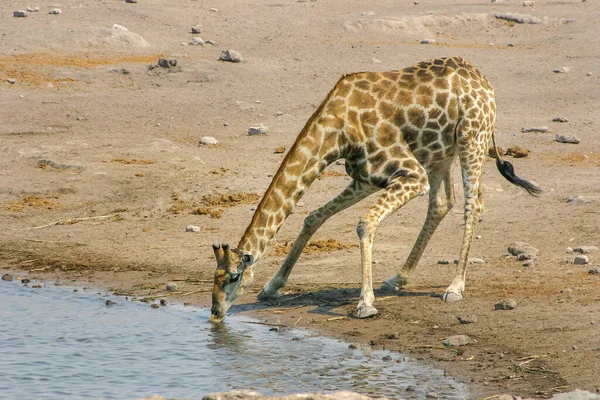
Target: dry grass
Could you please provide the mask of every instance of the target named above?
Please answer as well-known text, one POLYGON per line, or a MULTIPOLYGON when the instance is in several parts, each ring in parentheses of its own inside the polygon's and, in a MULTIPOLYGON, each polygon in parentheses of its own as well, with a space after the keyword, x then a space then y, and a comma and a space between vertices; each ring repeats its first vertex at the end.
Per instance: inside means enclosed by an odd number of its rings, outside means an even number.
POLYGON ((115 163, 125 164, 146 165, 155 164, 156 162, 155 160, 145 159, 134 159, 120 158, 116 158, 111 161, 115 163))
POLYGON ((58 201, 52 200, 58 198, 54 196, 50 197, 36 196, 28 196, 19 201, 13 202, 9 202, 5 203, 4 208, 5 211, 14 212, 24 212, 27 208, 44 209, 59 209, 63 207, 58 201))
POLYGON ((223 213, 223 209, 243 204, 256 204, 260 198, 258 194, 239 192, 230 194, 216 194, 206 195, 198 202, 194 202, 182 199, 175 193, 172 194, 173 203, 168 211, 178 214, 186 212, 190 212, 197 215, 207 215, 213 218, 221 218, 223 213))
MULTIPOLYGON (((350 248, 359 247, 355 244, 350 244, 342 243, 335 239, 331 238, 330 239, 313 241, 307 244, 303 251, 303 254, 308 254, 325 253, 329 252, 342 250, 350 248)), ((283 245, 278 245, 272 248, 269 255, 282 256, 286 256, 291 249, 292 243, 288 242, 283 245)))
POLYGON ((20 83, 24 83, 39 86, 49 83, 76 82, 71 78, 62 78, 56 77, 55 68, 89 68, 101 66, 131 63, 145 63, 154 62, 163 54, 142 55, 120 54, 82 53, 69 53, 65 54, 45 53, 27 53, 0 57, 0 80, 4 81, 9 78, 15 79, 20 83))
POLYGON ((592 164, 596 166, 600 167, 600 153, 592 153, 588 154, 576 153, 567 153, 557 157, 559 162, 566 164, 572 165, 577 164, 592 164))

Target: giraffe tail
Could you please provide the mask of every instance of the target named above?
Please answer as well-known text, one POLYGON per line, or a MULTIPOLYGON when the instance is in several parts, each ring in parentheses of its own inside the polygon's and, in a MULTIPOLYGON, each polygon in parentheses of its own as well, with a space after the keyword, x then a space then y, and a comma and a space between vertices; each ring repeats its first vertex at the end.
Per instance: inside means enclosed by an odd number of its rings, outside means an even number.
POLYGON ((492 141, 494 148, 496 159, 496 165, 501 175, 511 183, 524 189, 532 196, 536 197, 543 193, 543 190, 539 187, 535 185, 530 182, 519 177, 515 174, 513 165, 509 161, 502 160, 495 142, 495 132, 492 135, 492 141))

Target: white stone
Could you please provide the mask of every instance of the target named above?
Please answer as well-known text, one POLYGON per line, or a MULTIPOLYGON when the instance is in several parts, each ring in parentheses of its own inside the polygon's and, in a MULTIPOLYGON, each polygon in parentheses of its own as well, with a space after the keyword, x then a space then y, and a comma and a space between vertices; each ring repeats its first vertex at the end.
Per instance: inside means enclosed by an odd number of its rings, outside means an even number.
POLYGON ((204 42, 202 38, 196 37, 194 37, 190 40, 189 45, 200 45, 200 46, 204 45, 204 42))
POLYGON ((186 228, 186 232, 200 232, 201 230, 201 228, 197 226, 193 225, 187 225, 186 228))
POLYGON ((200 139, 200 144, 203 145, 216 145, 219 143, 218 140, 213 137, 209 136, 205 136, 200 139))
POLYGON ((48 13, 49 14, 56 15, 60 15, 62 14, 62 10, 61 10, 57 8, 55 8, 51 9, 48 13))
POLYGON ((124 32, 128 32, 128 29, 125 27, 119 24, 113 24, 112 28, 116 30, 119 30, 124 32))
POLYGON ((248 130, 248 135, 263 135, 267 133, 268 131, 268 127, 263 124, 259 124, 257 125, 251 126, 248 130))

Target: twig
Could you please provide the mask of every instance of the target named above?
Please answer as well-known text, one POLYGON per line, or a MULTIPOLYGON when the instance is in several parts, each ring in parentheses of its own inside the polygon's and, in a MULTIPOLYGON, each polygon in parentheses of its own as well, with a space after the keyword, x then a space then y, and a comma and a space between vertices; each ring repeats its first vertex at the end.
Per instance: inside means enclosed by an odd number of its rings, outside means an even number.
POLYGON ((29 272, 32 272, 43 271, 49 268, 50 268, 50 266, 46 266, 44 267, 38 268, 29 270, 29 272))
MULTIPOLYGON (((88 246, 88 244, 86 243, 78 242, 60 241, 38 240, 40 239, 25 239, 23 240, 39 243, 47 243, 66 244, 80 246, 88 246)), ((33 229, 35 228, 30 228, 33 229)))
POLYGON ((538 355, 534 355, 518 358, 517 361, 529 360, 527 362, 537 359, 551 356, 551 353, 545 353, 547 354, 538 355))
POLYGON ((213 281, 212 279, 208 280, 209 279, 203 280, 187 279, 187 278, 185 279, 174 279, 171 281, 177 282, 181 282, 181 281, 185 282, 194 283, 213 283, 213 281))
POLYGON ((292 325, 294 327, 298 324, 300 320, 302 320, 303 317, 299 317, 297 321, 292 325))
POLYGON ((114 214, 105 215, 101 216, 79 217, 70 219, 62 220, 55 221, 47 224, 23 229, 24 230, 33 230, 40 229, 57 225, 61 225, 70 224, 77 222, 86 220, 110 218, 120 214, 119 212, 114 214))
POLYGON ((491 396, 490 396, 479 400, 489 400, 494 399, 499 397, 501 395, 495 395, 491 396))
POLYGON ((346 316, 339 316, 341 317, 336 317, 328 318, 327 321, 345 320, 346 320, 350 319, 346 316))
POLYGON ((249 324, 253 324, 269 326, 282 327, 290 327, 287 325, 281 324, 277 324, 265 322, 249 321, 240 321, 240 322, 249 324))
POLYGON ((213 290, 195 290, 197 291, 192 291, 181 294, 182 297, 185 296, 192 294, 206 292, 210 292, 213 290))

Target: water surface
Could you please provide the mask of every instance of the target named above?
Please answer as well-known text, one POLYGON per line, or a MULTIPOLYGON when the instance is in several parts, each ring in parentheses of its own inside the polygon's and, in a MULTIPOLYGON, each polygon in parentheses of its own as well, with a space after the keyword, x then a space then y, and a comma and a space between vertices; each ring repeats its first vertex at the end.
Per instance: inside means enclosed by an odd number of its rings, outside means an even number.
POLYGON ((213 326, 208 320, 210 314, 208 310, 177 305, 152 309, 146 304, 65 287, 56 287, 50 284, 40 288, 24 287, 21 283, 0 281, 0 399, 136 399, 156 393, 169 398, 201 399, 206 393, 236 389, 253 389, 267 395, 301 392, 351 390, 375 396, 386 396, 392 399, 423 399, 426 393, 435 392, 443 399, 460 399, 468 396, 466 387, 445 376, 443 372, 418 363, 404 360, 402 355, 379 350, 373 351, 348 349, 348 344, 332 339, 316 336, 307 330, 285 329, 275 332, 265 326, 244 323, 245 317, 228 317, 226 323, 213 326), (118 303, 109 307, 105 303, 109 298, 118 303), (415 391, 405 391, 410 385, 415 391))

